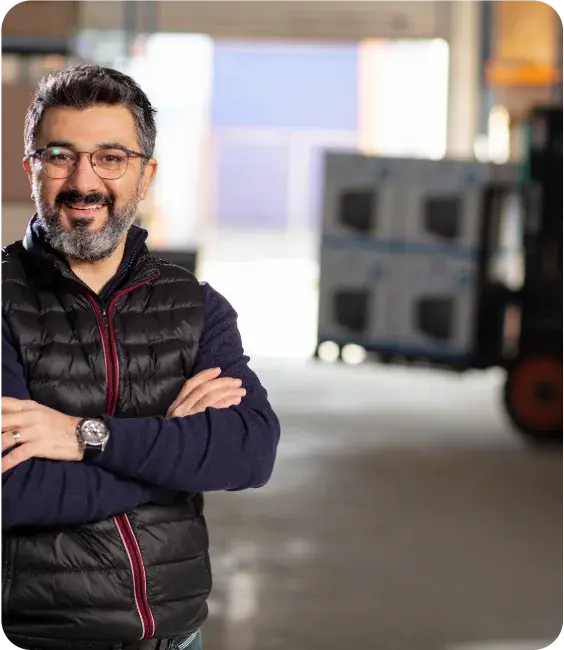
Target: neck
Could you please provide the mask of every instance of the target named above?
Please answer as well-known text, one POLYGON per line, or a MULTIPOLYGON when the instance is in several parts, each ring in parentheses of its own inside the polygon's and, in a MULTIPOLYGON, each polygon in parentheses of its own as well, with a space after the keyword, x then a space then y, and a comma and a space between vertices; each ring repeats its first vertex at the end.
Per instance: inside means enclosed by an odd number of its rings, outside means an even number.
POLYGON ((108 257, 96 262, 86 262, 68 258, 68 262, 71 269, 86 285, 96 293, 100 293, 102 289, 117 272, 120 265, 123 259, 125 249, 126 237, 124 237, 114 252, 108 257))

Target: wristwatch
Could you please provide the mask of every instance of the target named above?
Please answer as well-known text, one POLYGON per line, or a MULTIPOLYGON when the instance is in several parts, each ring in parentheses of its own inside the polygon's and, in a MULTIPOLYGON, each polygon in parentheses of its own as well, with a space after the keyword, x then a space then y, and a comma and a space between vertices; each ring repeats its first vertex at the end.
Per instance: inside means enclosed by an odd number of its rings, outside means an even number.
POLYGON ((91 460, 103 451, 110 437, 110 433, 109 429, 103 420, 98 418, 84 418, 77 424, 76 435, 81 445, 84 452, 83 460, 91 460))

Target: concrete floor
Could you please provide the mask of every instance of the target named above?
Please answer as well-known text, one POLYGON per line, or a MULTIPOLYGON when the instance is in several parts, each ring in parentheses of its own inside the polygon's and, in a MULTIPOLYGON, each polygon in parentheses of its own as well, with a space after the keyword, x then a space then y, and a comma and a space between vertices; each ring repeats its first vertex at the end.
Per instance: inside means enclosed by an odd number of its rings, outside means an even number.
POLYGON ((562 622, 562 467, 560 452, 528 451, 507 424, 498 406, 500 376, 493 372, 461 375, 369 365, 355 367, 307 362, 261 362, 253 365, 268 389, 283 426, 275 475, 266 487, 252 492, 208 495, 206 509, 211 534, 214 587, 204 637, 206 650, 457 650, 494 649, 536 650, 551 643, 560 633, 562 622))

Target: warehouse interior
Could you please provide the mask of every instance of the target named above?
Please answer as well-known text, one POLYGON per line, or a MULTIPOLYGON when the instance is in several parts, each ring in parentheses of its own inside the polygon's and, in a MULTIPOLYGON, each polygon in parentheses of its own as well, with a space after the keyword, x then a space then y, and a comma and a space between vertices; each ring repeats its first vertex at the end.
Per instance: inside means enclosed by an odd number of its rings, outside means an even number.
POLYGON ((259 490, 205 495, 214 583, 203 647, 212 650, 539 650, 558 639, 562 626, 562 20, 551 6, 537 0, 306 1, 27 1, 8 10, 2 26, 2 246, 21 238, 34 209, 22 164, 24 115, 35 83, 47 72, 77 62, 95 62, 133 75, 157 107, 159 173, 140 215, 151 250, 189 269, 228 298, 237 311, 245 350, 268 393, 283 428, 271 482, 259 490))

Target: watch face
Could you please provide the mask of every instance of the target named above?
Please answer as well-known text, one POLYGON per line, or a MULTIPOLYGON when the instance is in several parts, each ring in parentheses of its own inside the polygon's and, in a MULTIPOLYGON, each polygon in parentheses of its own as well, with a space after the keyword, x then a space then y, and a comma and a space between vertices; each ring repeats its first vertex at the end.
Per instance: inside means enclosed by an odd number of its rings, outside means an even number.
POLYGON ((95 420, 86 420, 81 427, 81 437, 86 444, 93 445, 102 445, 108 437, 108 429, 103 421, 95 420))

